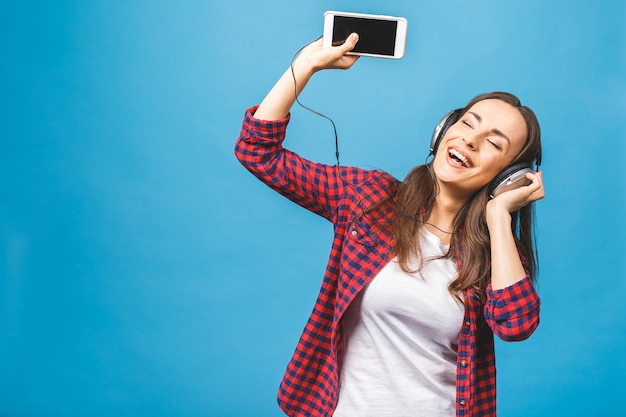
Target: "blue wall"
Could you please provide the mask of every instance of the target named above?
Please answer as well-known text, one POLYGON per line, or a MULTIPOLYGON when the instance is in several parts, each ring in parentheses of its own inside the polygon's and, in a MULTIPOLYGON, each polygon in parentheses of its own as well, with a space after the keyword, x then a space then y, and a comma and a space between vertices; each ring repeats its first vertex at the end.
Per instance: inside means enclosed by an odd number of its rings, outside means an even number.
MULTIPOLYGON (((275 195, 240 167, 232 152, 245 108, 258 102, 287 67, 296 50, 321 34, 323 12, 330 9, 405 16, 409 21, 407 52, 403 60, 362 59, 350 70, 318 73, 300 99, 337 122, 343 164, 385 169, 400 177, 426 158, 429 135, 441 116, 480 92, 510 90, 537 112, 544 132, 544 177, 548 196, 538 204, 538 237, 541 267, 542 323, 533 338, 520 344, 498 343, 500 416, 624 416, 621 395, 626 387, 623 355, 626 342, 624 256, 626 189, 623 175, 626 110, 626 3, 620 0, 598 2, 522 0, 506 1, 265 1, 21 1, 0 3, 0 80, 0 415, 8 417, 103 416, 279 416, 275 391, 317 294, 333 232, 326 222, 275 195)), ((295 107, 287 144, 309 159, 334 163, 334 138, 328 121, 295 107)))

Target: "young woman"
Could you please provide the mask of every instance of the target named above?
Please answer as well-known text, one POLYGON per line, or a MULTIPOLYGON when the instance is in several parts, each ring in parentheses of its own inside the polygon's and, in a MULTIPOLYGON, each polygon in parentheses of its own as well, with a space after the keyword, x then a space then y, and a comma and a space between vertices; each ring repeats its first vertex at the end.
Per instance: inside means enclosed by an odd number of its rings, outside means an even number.
POLYGON ((332 221, 334 228, 333 245, 318 299, 280 386, 278 397, 280 407, 289 416, 381 417, 386 416, 495 416, 496 397, 495 364, 493 333, 505 341, 522 340, 530 336, 538 325, 540 300, 533 286, 535 263, 531 203, 544 197, 541 172, 527 173, 528 185, 490 197, 489 184, 504 168, 520 160, 531 164, 541 152, 539 126, 533 112, 508 93, 492 93, 477 97, 461 110, 457 121, 445 129, 431 162, 414 168, 402 182, 385 172, 313 163, 282 147, 290 111, 297 95, 316 71, 332 68, 348 69, 358 58, 348 54, 359 38, 353 33, 342 47, 322 48, 320 40, 306 47, 258 107, 248 108, 235 152, 242 164, 263 182, 298 204, 332 221))

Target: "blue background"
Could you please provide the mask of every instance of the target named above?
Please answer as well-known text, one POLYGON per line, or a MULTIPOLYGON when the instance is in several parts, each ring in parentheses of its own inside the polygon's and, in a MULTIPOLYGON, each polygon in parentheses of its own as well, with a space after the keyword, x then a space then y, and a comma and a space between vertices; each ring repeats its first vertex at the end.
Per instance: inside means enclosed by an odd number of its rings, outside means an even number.
MULTIPOLYGON (((537 204, 542 322, 534 336, 524 343, 498 344, 500 416, 618 416, 624 413, 626 323, 624 261, 626 74, 626 3, 620 0, 600 1, 356 1, 104 1, 54 1, 3 1, 0 6, 0 62, 0 415, 6 417, 61 416, 280 416, 275 400, 276 389, 316 297, 330 247, 331 225, 268 190, 240 166, 232 154, 245 108, 260 101, 300 47, 321 35, 323 11, 336 10, 404 16, 410 21, 406 55, 403 60, 361 59, 351 70, 318 73, 300 98, 304 103, 332 117, 338 126, 342 164, 384 169, 401 178, 426 158, 429 137, 439 117, 480 93, 495 90, 512 91, 536 111, 543 128, 546 199, 537 204)), ((310 159, 334 164, 334 136, 329 122, 295 106, 287 146, 310 159)))

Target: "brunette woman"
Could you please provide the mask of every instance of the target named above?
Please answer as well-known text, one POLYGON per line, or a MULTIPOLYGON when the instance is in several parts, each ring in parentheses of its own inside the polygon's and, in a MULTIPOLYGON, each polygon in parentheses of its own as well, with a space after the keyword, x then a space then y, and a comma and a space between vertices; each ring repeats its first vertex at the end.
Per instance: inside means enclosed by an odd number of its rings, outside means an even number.
POLYGON ((433 160, 412 170, 402 182, 385 172, 313 163, 282 147, 291 107, 311 76, 319 70, 333 68, 348 69, 358 58, 347 54, 359 39, 355 33, 343 45, 324 49, 319 40, 306 47, 258 107, 248 108, 235 155, 248 170, 278 192, 332 222, 334 229, 332 249, 317 301, 283 379, 278 394, 279 405, 288 416, 384 417, 419 416, 496 416, 496 395, 494 334, 506 342, 529 338, 538 325, 540 300, 533 284, 536 263, 532 227, 532 203, 544 197, 541 172, 525 173, 527 185, 503 192, 493 198, 493 180, 510 164, 538 162, 541 152, 539 125, 533 112, 508 93, 488 93, 472 99, 436 137, 433 160))

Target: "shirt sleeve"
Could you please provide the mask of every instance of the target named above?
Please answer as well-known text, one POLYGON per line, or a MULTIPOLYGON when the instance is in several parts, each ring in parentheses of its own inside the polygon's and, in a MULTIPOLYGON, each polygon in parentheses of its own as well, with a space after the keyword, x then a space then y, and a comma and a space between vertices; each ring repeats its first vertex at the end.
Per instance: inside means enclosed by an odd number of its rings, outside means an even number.
POLYGON ((244 167, 263 182, 284 196, 313 212, 327 219, 331 219, 333 207, 342 190, 342 183, 336 179, 337 175, 335 166, 310 162, 282 146, 290 116, 284 119, 272 121, 265 121, 254 118, 256 106, 247 109, 240 135, 235 146, 235 155, 244 167))
POLYGON ((528 338, 535 330, 539 323, 540 301, 539 297, 534 287, 531 277, 528 274, 525 278, 508 287, 497 290, 493 290, 490 283, 487 288, 487 300, 484 307, 485 319, 494 333, 500 338, 505 341, 520 341, 528 338))

